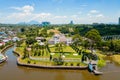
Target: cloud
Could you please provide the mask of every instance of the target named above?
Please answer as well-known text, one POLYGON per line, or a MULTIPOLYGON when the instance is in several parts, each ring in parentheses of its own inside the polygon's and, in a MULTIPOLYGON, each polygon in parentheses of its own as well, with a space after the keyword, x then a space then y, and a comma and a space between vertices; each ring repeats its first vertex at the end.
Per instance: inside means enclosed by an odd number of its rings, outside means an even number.
POLYGON ((97 14, 96 17, 99 18, 104 18, 104 15, 102 14, 97 14))
POLYGON ((90 13, 92 14, 96 14, 100 12, 96 10, 95 10, 91 10, 90 13))
MULTIPOLYGON (((18 7, 11 7, 11 9, 15 9, 16 11, 12 13, 11 14, 6 16, 4 19, 4 21, 9 21, 9 23, 13 23, 24 22, 28 22, 32 20, 43 21, 48 19, 46 18, 48 18, 53 15, 50 13, 43 13, 45 12, 39 13, 33 13, 34 11, 34 7, 29 5, 24 5, 26 6, 18 7), (17 12, 18 11, 20 12, 17 12)), ((2 20, 2 22, 3 22, 3 21, 2 20)))
POLYGON ((58 19, 63 18, 67 18, 67 16, 56 16, 53 18, 60 18, 58 19))
POLYGON ((88 21, 88 22, 92 22, 90 23, 97 22, 103 22, 103 21, 105 18, 104 14, 103 14, 98 10, 91 10, 87 13, 88 21))
POLYGON ((80 14, 79 15, 83 13, 80 11, 76 14, 80 14))
POLYGON ((35 14, 35 17, 38 17, 43 18, 51 16, 51 13, 38 13, 40 14, 35 14))
POLYGON ((34 11, 34 7, 29 5, 26 5, 22 7, 11 7, 11 8, 16 10, 25 12, 26 13, 30 13, 34 11))
POLYGON ((85 23, 102 22, 105 18, 106 20, 107 22, 107 17, 106 19, 105 16, 98 10, 92 10, 88 11, 87 16, 85 16, 87 15, 82 12, 84 11, 78 11, 78 13, 75 12, 75 14, 69 15, 58 15, 47 12, 36 13, 34 12, 35 8, 34 6, 29 5, 25 5, 21 7, 11 7, 11 9, 14 9, 14 12, 9 14, 10 15, 5 16, 1 16, 0 21, 0 22, 5 23, 14 23, 12 24, 22 22, 28 22, 32 20, 38 21, 39 22, 46 21, 50 21, 51 23, 60 24, 64 24, 69 23, 72 19, 74 22, 75 23, 79 23, 77 24, 82 23, 84 24, 85 23))
POLYGON ((34 13, 34 7, 29 5, 24 5, 26 6, 18 7, 11 7, 11 9, 15 9, 17 11, 15 12, 14 12, 9 15, 5 18, 4 17, 4 21, 9 21, 9 23, 15 23, 24 22, 28 22, 32 20, 35 20, 39 22, 46 21, 50 21, 55 23, 59 22, 57 23, 62 23, 63 21, 66 22, 68 21, 63 19, 67 19, 68 17, 64 15, 63 16, 59 15, 54 15, 50 13, 43 13, 45 12, 39 13, 34 13), (17 12, 18 11, 20 12, 17 12))
POLYGON ((78 18, 78 15, 71 15, 72 20, 73 19, 78 18))
POLYGON ((94 19, 95 18, 104 18, 104 16, 101 12, 100 14, 100 11, 96 10, 90 10, 88 14, 86 15, 89 17, 94 19))

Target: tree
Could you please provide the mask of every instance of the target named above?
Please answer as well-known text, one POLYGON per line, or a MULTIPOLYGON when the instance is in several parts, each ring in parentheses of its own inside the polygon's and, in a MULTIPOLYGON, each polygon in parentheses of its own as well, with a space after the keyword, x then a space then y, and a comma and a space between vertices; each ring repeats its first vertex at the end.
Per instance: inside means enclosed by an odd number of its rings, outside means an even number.
POLYGON ((54 32, 49 32, 48 36, 49 35, 51 38, 54 34, 54 32))
POLYGON ((110 43, 110 47, 109 45, 110 51, 120 52, 120 40, 112 40, 110 43))
POLYGON ((21 32, 25 32, 25 28, 21 28, 20 32, 21 30, 21 32))
POLYGON ((87 48, 88 48, 90 44, 88 40, 84 40, 82 43, 82 45, 85 49, 85 52, 87 48))
POLYGON ((26 46, 24 49, 24 53, 22 59, 24 59, 28 57, 29 57, 29 53, 26 49, 26 46))
POLYGON ((82 42, 82 38, 79 34, 75 34, 72 38, 74 46, 75 45, 76 46, 80 46, 82 42))
POLYGON ((35 38, 29 37, 26 39, 26 44, 29 45, 30 45, 36 42, 35 38))
POLYGON ((47 31, 47 29, 45 28, 43 29, 42 29, 39 35, 39 36, 46 37, 48 36, 47 31))
POLYGON ((16 41, 17 47, 21 47, 19 46, 24 42, 22 41, 16 41))
POLYGON ((93 53, 93 49, 95 46, 96 45, 100 43, 101 41, 101 37, 99 33, 96 29, 93 29, 89 31, 85 34, 85 36, 89 42, 90 44, 90 48, 92 53, 93 53))
POLYGON ((66 45, 62 42, 58 43, 55 45, 55 52, 56 50, 59 54, 60 52, 60 58, 63 53, 63 49, 64 49, 66 45))

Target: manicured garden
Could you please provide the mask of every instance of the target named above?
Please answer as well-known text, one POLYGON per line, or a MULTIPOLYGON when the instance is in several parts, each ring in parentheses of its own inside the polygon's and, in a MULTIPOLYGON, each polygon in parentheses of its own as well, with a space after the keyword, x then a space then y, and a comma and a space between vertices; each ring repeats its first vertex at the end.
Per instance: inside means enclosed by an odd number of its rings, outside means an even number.
POLYGON ((24 42, 23 44, 20 44, 22 45, 18 47, 14 50, 17 52, 22 56, 19 60, 20 60, 20 62, 28 64, 42 65, 51 66, 57 66, 55 65, 64 66, 85 66, 87 65, 81 62, 81 58, 82 56, 80 55, 69 46, 67 46, 64 48, 62 53, 57 51, 58 50, 54 50, 56 49, 55 46, 49 47, 50 51, 46 48, 45 47, 45 46, 41 48, 39 46, 39 49, 36 49, 35 46, 33 50, 32 51, 32 47, 30 51, 27 51, 25 47, 26 46, 24 42), (27 56, 25 55, 29 55, 29 57, 27 56), (32 59, 30 58, 31 56, 32 58, 32 59), (62 58, 61 59, 61 60, 58 59, 62 58), (56 59, 57 61, 54 60, 56 59))
MULTIPOLYGON (((64 47, 62 52, 57 51, 55 45, 49 45, 48 48, 44 46, 45 47, 40 48, 42 47, 40 47, 36 49, 34 45, 34 49, 30 48, 25 48, 26 44, 24 43, 22 44, 20 44, 22 45, 18 47, 14 50, 17 52, 22 56, 19 60, 21 63, 30 64, 36 65, 51 66, 86 66, 88 65, 84 63, 80 60, 82 60, 82 56, 84 56, 79 51, 80 51, 82 50, 78 50, 78 52, 74 51, 76 50, 74 49, 70 46, 66 46, 64 47), (49 47, 49 51, 48 49, 49 47), (28 50, 29 49, 31 50, 28 50)), ((98 65, 100 67, 105 66, 105 61, 103 59, 105 56, 101 54, 100 55, 100 51, 98 51, 95 53, 99 56, 98 65)), ((87 55, 88 54, 91 54, 89 50, 86 50, 87 55)), ((80 49, 82 48, 78 48, 80 49)))

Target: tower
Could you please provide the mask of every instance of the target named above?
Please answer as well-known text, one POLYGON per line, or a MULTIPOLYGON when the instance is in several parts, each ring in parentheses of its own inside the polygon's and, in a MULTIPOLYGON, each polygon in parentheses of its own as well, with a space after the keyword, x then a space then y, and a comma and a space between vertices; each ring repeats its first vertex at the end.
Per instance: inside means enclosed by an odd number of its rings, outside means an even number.
POLYGON ((73 25, 74 24, 73 21, 69 21, 71 22, 69 24, 73 25))

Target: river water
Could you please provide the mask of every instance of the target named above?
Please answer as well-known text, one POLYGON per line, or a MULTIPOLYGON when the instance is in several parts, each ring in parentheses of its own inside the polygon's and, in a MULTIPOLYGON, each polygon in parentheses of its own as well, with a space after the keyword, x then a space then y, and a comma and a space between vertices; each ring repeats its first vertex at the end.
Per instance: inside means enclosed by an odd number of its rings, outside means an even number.
POLYGON ((17 66, 16 61, 16 57, 14 53, 12 52, 14 48, 9 48, 5 53, 8 57, 8 61, 4 63, 0 64, 0 80, 120 80, 120 66, 114 63, 108 63, 105 67, 100 70, 104 72, 103 75, 96 76, 90 73, 86 70, 53 70, 47 69, 31 68, 27 67, 17 66))

